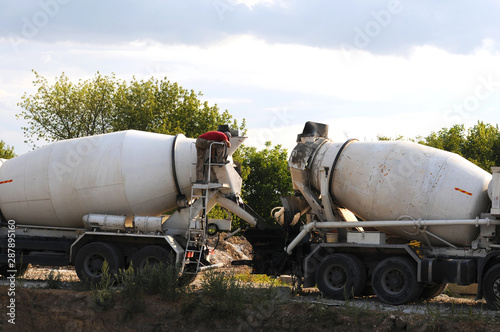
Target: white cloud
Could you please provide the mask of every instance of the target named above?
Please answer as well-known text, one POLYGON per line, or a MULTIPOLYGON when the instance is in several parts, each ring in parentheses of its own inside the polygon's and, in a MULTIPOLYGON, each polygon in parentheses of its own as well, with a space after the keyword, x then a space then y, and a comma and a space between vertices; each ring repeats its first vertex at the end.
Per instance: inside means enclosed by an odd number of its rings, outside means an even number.
MULTIPOLYGON (((186 88, 204 92, 202 99, 218 104, 221 109, 226 109, 238 119, 246 118, 250 136, 258 135, 248 140, 262 145, 266 140, 289 145, 301 130, 305 121, 330 122, 342 136, 345 131, 359 138, 374 138, 378 135, 393 136, 403 135, 413 137, 457 123, 473 123, 479 119, 492 122, 498 121, 495 110, 500 99, 500 71, 496 70, 500 55, 491 49, 491 41, 484 41, 482 47, 467 55, 457 55, 432 46, 414 47, 411 52, 403 56, 373 54, 366 51, 350 51, 350 62, 346 58, 345 50, 315 47, 297 44, 271 43, 251 35, 233 35, 216 43, 205 45, 164 44, 153 40, 143 40, 105 45, 66 41, 55 43, 30 42, 23 53, 6 53, 2 55, 0 86, 3 106, 9 105, 9 111, 1 110, 0 134, 10 132, 15 121, 16 105, 24 91, 34 92, 32 68, 50 80, 64 72, 73 80, 92 78, 98 70, 105 75, 115 72, 118 78, 129 79, 134 75, 139 78, 166 77, 186 88), (469 109, 454 111, 456 105, 468 105, 469 109), (260 133, 263 129, 273 132, 272 138, 260 133), (472 104, 476 97, 478 104, 472 104)), ((8 47, 9 41, 0 39, 0 47, 8 47)), ((18 141, 10 143, 18 149, 18 141)))
MULTIPOLYGON (((207 75, 213 79, 223 83, 252 85, 267 89, 293 91, 328 96, 346 100, 387 102, 392 101, 403 101, 409 98, 423 98, 438 91, 442 92, 442 98, 453 98, 462 93, 466 93, 476 84, 478 75, 492 72, 500 59, 500 56, 481 49, 470 55, 454 55, 432 46, 416 47, 409 56, 374 55, 364 51, 356 51, 350 64, 346 61, 342 50, 320 48, 290 44, 271 44, 251 36, 244 35, 231 37, 208 47, 198 47, 181 45, 168 47, 159 44, 143 47, 143 54, 155 54, 154 59, 164 62, 177 64, 173 70, 188 80, 194 80, 207 75)), ((500 76, 499 71, 494 74, 500 76)), ((122 57, 127 55, 122 52, 122 57)))
POLYGON ((377 0, 368 1, 280 0, 207 0, 173 1, 152 0, 144 3, 130 0, 110 0, 105 2, 96 0, 73 1, 45 0, 41 1, 4 1, 0 13, 0 37, 17 36, 26 43, 34 41, 54 42, 69 40, 83 43, 91 41, 105 45, 112 43, 136 40, 152 39, 170 44, 179 43, 198 45, 214 43, 230 35, 251 34, 272 44, 291 43, 320 47, 336 48, 346 44, 356 45, 372 53, 385 54, 399 54, 419 45, 433 45, 455 53, 468 54, 481 45, 483 39, 498 41, 500 29, 498 22, 498 2, 494 0, 485 0, 478 3, 464 0, 444 1, 399 1, 377 0), (367 45, 355 43, 359 31, 370 36, 367 45), (386 18, 382 13, 391 13, 386 18))
MULTIPOLYGON (((396 138, 402 135, 406 139, 413 139, 419 136, 426 136, 433 131, 437 131, 441 129, 439 115, 434 113, 402 113, 388 116, 351 116, 331 118, 327 118, 315 121, 329 125, 329 138, 335 141, 342 142, 352 138, 358 139, 360 141, 376 141, 379 136, 385 136, 391 138, 396 138)), ((246 143, 251 146, 255 146, 260 149, 264 147, 266 141, 271 141, 273 145, 280 144, 290 152, 295 147, 297 135, 303 131, 304 124, 297 124, 288 126, 252 128, 248 132, 248 139, 246 143)))

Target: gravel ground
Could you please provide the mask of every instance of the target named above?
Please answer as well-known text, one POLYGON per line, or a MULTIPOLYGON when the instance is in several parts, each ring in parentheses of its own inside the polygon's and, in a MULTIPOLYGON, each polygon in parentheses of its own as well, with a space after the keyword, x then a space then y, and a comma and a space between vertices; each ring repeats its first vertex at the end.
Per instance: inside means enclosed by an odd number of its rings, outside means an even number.
POLYGON ((342 307, 347 306, 355 308, 384 311, 397 313, 414 314, 435 314, 451 316, 456 315, 461 315, 494 316, 500 317, 500 312, 490 310, 484 300, 476 301, 474 297, 470 296, 460 297, 454 297, 444 294, 438 296, 430 300, 417 302, 404 305, 395 306, 385 304, 379 301, 376 296, 368 296, 356 298, 347 302, 345 301, 322 299, 318 291, 314 288, 309 295, 304 295, 294 299, 292 301, 316 303, 334 307, 342 307))
MULTIPOLYGON (((422 301, 404 305, 397 306, 387 305, 379 301, 376 296, 366 296, 356 298, 347 302, 322 298, 321 293, 315 288, 308 288, 301 291, 299 295, 289 297, 291 302, 305 302, 313 304, 321 304, 331 307, 343 307, 347 306, 355 308, 384 311, 398 313, 410 314, 459 315, 495 316, 500 318, 500 312, 489 310, 484 300, 476 301, 474 296, 470 295, 463 295, 452 296, 444 294, 427 301, 422 301)), ((41 266, 36 266, 29 269, 24 278, 19 280, 20 287, 39 288, 46 288, 48 275, 53 270, 61 276, 61 280, 69 289, 69 282, 79 281, 76 273, 72 267, 57 268, 53 268, 41 266)), ((249 273, 248 268, 236 271, 239 273, 249 273)), ((199 277, 194 281, 194 287, 201 282, 199 277)), ((8 280, 1 280, 0 285, 8 285, 8 280)), ((230 270, 226 267, 221 270, 230 270)))

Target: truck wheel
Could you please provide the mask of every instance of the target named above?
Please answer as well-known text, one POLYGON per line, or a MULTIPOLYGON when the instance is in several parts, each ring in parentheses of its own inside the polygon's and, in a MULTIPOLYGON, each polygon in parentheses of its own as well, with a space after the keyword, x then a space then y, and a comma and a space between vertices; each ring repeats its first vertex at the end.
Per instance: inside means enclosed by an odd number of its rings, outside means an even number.
POLYGON ((415 263, 404 257, 390 257, 381 261, 374 269, 372 275, 372 286, 378 298, 383 302, 393 305, 398 305, 410 302, 419 296, 422 292, 424 284, 417 282, 417 276, 415 263))
POLYGON ((322 259, 316 272, 316 282, 318 289, 322 292, 325 297, 335 299, 342 300, 351 298, 360 294, 366 283, 366 270, 363 264, 356 256, 348 254, 332 254, 322 259))
POLYGON ((124 267, 124 259, 119 250, 112 245, 102 242, 93 242, 86 245, 79 250, 75 260, 75 269, 80 280, 88 280, 92 282, 97 283, 102 280, 102 265, 105 260, 108 262, 110 274, 114 276, 118 273, 120 269, 124 267))
POLYGON ((494 310, 500 310, 500 264, 496 264, 488 270, 484 277, 482 286, 483 288, 483 295, 489 307, 494 310))
POLYGON ((133 268, 139 273, 143 271, 147 265, 152 266, 163 264, 166 266, 171 265, 173 262, 171 252, 166 249, 162 247, 153 245, 144 247, 139 250, 133 255, 131 260, 133 268))
POLYGON ((446 283, 436 283, 434 284, 425 284, 422 292, 420 296, 420 298, 424 299, 431 299, 442 294, 446 289, 448 284, 446 283))
POLYGON ((219 232, 219 228, 218 228, 217 224, 213 223, 209 223, 207 227, 207 234, 210 236, 214 236, 219 232))

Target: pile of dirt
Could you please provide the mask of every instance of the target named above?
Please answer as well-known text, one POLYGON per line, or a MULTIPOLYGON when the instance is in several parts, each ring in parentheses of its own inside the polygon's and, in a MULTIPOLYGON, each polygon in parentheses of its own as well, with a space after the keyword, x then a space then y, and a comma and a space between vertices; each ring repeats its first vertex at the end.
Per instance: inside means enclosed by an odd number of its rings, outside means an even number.
POLYGON ((252 260, 252 246, 244 237, 240 236, 236 236, 225 239, 226 235, 225 233, 221 233, 216 237, 210 238, 208 243, 209 247, 214 248, 213 252, 209 257, 210 262, 217 265, 227 268, 231 267, 231 262, 239 260, 252 260))
POLYGON ((80 281, 73 266, 61 267, 57 267, 41 266, 35 265, 37 266, 31 266, 23 276, 23 279, 30 280, 47 280, 52 271, 54 277, 59 277, 61 281, 68 282, 73 282, 80 281))

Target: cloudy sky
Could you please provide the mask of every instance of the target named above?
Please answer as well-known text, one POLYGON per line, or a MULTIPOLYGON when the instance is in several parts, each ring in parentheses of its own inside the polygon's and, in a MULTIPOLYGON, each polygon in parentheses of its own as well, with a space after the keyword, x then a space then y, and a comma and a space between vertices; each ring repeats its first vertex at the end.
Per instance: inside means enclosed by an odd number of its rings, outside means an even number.
POLYGON ((27 1, 0 1, 0 137, 19 154, 32 149, 24 141, 22 129, 24 122, 15 117, 21 111, 17 104, 24 93, 34 93, 32 69, 52 81, 63 72, 73 80, 92 78, 97 71, 106 75, 113 73, 121 79, 165 77, 185 88, 203 92, 202 98, 227 110, 238 120, 246 119, 250 144, 261 148, 266 140, 293 149, 296 136, 308 120, 330 124, 330 137, 336 140, 351 138, 374 140, 378 135, 416 137, 459 123, 470 127, 479 120, 493 124, 500 122, 500 1, 420 1, 388 0, 382 1, 286 0, 118 0, 25 0, 27 1))

